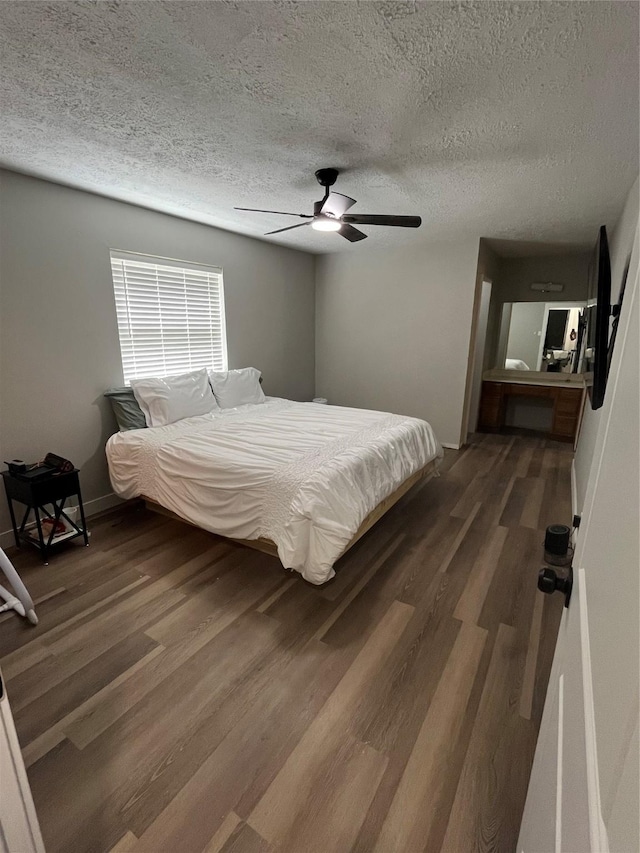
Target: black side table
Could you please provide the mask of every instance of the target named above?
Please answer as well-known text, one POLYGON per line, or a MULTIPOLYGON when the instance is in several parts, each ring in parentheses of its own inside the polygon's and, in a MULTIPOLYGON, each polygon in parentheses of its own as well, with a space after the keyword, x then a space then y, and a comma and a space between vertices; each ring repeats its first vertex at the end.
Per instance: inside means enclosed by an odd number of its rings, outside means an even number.
POLYGON ((85 546, 89 545, 88 536, 79 480, 79 469, 64 473, 56 473, 52 471, 51 475, 35 480, 22 479, 6 470, 2 472, 16 546, 20 548, 22 542, 28 542, 39 549, 43 557, 43 561, 47 566, 50 547, 83 535, 85 546), (68 517, 64 510, 66 499, 77 495, 81 524, 77 524, 68 517), (29 515, 33 509, 38 537, 34 538, 25 529, 29 515), (22 503, 26 508, 19 528, 16 521, 13 500, 22 503), (49 537, 45 540, 42 528, 41 514, 54 521, 49 537), (71 528, 68 533, 55 537, 56 526, 62 517, 71 528), (51 506, 52 512, 46 509, 47 505, 51 506))

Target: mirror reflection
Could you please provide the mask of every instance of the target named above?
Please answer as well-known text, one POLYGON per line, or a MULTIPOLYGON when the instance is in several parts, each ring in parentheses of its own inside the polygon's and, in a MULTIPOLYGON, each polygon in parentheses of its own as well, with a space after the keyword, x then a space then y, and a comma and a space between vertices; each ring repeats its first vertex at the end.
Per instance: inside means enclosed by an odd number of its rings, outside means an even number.
POLYGON ((527 370, 547 372, 578 373, 580 369, 580 355, 586 319, 586 301, 561 303, 525 302, 504 303, 500 330, 498 360, 497 367, 515 370, 527 370))

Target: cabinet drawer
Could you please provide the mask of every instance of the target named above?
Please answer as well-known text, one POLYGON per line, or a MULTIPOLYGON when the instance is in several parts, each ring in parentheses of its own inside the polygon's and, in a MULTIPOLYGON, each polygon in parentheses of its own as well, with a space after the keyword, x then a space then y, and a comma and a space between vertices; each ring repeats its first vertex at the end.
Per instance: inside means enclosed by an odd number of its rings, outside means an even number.
POLYGON ((480 430, 485 429, 495 429, 500 427, 501 423, 502 407, 500 398, 487 399, 485 396, 481 403, 478 420, 478 427, 480 430))
POLYGON ((482 386, 482 398, 500 398, 502 395, 502 383, 497 383, 493 382, 483 381, 482 386))
POLYGON ((582 396, 582 391, 578 389, 560 389, 558 393, 557 403, 556 404, 557 412, 561 414, 574 414, 578 412, 580 407, 582 396))
POLYGON ((569 416, 575 417, 580 408, 580 398, 573 400, 567 400, 559 399, 556 404, 556 411, 558 415, 569 416))
POLYGON ((71 473, 56 475, 42 481, 33 484, 32 496, 35 502, 41 505, 56 500, 60 500, 78 494, 79 490, 79 481, 77 472, 69 472, 71 473))
POLYGON ((554 434, 571 438, 575 435, 577 424, 577 418, 574 416, 556 415, 553 422, 553 432, 554 434))
POLYGON ((508 387, 508 392, 510 396, 517 396, 535 398, 547 398, 551 397, 553 393, 553 389, 545 386, 523 385, 517 384, 510 384, 508 387))

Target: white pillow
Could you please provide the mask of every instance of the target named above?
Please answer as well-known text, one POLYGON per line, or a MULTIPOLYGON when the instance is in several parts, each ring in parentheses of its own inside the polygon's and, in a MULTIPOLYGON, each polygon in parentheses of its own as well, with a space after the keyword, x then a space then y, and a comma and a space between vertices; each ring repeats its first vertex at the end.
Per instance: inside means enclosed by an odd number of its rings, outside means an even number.
POLYGON ((199 370, 174 376, 145 378, 132 381, 131 385, 134 395, 144 414, 147 425, 153 427, 169 424, 181 419, 204 414, 219 409, 209 383, 207 369, 203 368, 199 370))
POLYGON ((261 372, 252 366, 248 368, 231 370, 224 372, 209 371, 209 377, 218 405, 224 409, 252 403, 256 404, 264 402, 265 396, 259 382, 261 372))

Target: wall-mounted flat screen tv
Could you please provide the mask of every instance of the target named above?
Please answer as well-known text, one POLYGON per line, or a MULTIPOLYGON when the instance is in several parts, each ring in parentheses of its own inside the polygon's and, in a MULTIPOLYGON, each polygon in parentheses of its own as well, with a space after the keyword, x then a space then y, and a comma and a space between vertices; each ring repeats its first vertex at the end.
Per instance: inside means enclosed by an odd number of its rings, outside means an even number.
POLYGON ((586 317, 586 328, 584 338, 584 371, 587 375, 587 385, 592 409, 598 409, 603 405, 608 371, 608 347, 611 311, 611 271, 607 235, 605 226, 601 226, 597 243, 590 263, 589 272, 588 295, 586 317))

